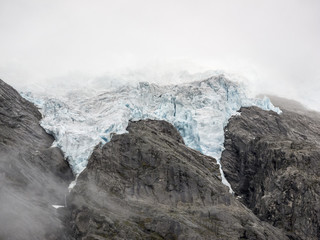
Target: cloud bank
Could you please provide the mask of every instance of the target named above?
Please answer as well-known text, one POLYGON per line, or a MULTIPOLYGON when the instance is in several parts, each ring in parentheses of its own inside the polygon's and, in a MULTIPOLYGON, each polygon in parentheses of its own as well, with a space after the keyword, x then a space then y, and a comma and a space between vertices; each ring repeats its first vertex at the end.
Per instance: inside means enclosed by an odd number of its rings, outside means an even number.
POLYGON ((165 76, 183 71, 196 72, 210 70, 223 70, 241 75, 248 79, 254 91, 270 93, 297 99, 312 108, 320 110, 318 92, 320 88, 320 13, 320 2, 316 0, 263 0, 259 1, 251 0, 236 1, 202 0, 172 1, 138 0, 134 1, 124 0, 112 1, 66 0, 49 1, 33 0, 2 0, 0 4, 0 78, 20 89, 30 86, 45 86, 58 81, 80 83, 96 80, 110 79, 110 76, 135 76, 139 78, 139 72, 146 71, 150 80, 165 83, 176 82, 174 77, 166 79, 154 77, 161 75, 165 76))

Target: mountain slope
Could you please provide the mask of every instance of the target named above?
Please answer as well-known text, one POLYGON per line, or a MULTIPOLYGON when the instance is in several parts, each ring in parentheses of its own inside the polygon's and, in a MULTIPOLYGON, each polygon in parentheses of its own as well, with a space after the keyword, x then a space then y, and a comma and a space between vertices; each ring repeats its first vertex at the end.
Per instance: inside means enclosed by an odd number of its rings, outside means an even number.
POLYGON ((221 178, 216 160, 200 153, 185 146, 182 138, 176 129, 170 124, 164 121, 145 120, 136 122, 130 122, 127 129, 129 133, 118 135, 114 135, 108 144, 96 146, 89 160, 87 167, 78 177, 77 184, 72 190, 67 204, 71 210, 70 218, 65 221, 70 224, 71 234, 75 239, 231 239, 287 239, 281 231, 261 221, 249 210, 240 203, 228 192, 228 188, 221 183, 221 178))
POLYGON ((241 116, 232 117, 225 129, 225 149, 221 159, 226 177, 236 194, 241 197, 244 203, 261 219, 270 223, 275 226, 286 230, 292 239, 320 239, 320 179, 319 175, 320 169, 320 114, 308 111, 294 102, 278 98, 272 99, 284 111, 281 115, 271 112, 263 111, 255 107, 245 108, 240 109, 241 116))
POLYGON ((62 152, 57 148, 50 148, 54 138, 47 134, 39 124, 41 118, 41 114, 33 104, 27 101, 18 94, 19 93, 0 79, 0 239, 63 239, 59 232, 62 228, 61 222, 55 214, 55 210, 51 204, 64 204, 64 199, 68 182, 73 178, 72 173, 66 161, 64 160, 62 152))

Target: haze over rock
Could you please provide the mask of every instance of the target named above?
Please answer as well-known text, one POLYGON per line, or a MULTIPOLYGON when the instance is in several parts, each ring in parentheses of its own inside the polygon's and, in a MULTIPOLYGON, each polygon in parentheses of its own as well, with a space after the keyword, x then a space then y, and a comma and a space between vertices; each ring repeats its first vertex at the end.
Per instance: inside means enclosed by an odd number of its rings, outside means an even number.
POLYGON ((41 118, 41 114, 34 105, 20 96, 16 90, 0 80, 0 239, 64 239, 62 232, 63 226, 56 215, 52 204, 57 204, 64 205, 67 185, 73 176, 68 164, 64 159, 61 150, 57 148, 51 148, 51 145, 54 140, 52 136, 48 135, 38 123, 41 118))

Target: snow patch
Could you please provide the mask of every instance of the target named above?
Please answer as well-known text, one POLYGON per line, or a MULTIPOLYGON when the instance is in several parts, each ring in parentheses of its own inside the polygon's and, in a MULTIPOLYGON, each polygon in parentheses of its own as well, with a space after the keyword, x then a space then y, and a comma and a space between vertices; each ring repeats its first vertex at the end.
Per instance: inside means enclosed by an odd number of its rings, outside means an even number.
POLYGON ((66 206, 60 205, 52 205, 52 207, 56 209, 63 208, 66 206))

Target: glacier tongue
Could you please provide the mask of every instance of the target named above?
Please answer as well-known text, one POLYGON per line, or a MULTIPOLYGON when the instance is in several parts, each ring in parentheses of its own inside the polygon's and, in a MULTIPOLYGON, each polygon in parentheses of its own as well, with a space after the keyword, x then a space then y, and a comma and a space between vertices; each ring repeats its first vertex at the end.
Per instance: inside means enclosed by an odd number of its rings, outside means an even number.
MULTIPOLYGON (((23 96, 40 107, 43 117, 40 125, 55 137, 55 145, 61 148, 68 160, 75 174, 79 174, 86 167, 88 159, 94 148, 99 142, 105 143, 109 141, 114 133, 120 134, 125 132, 129 120, 148 119, 158 119, 165 120, 173 124, 180 132, 187 146, 200 151, 204 154, 214 157, 219 162, 223 150, 224 134, 224 129, 230 117, 235 114, 243 106, 257 106, 265 110, 272 110, 281 114, 281 110, 273 105, 268 98, 261 99, 249 98, 246 93, 246 89, 240 84, 228 80, 222 75, 216 75, 205 80, 176 85, 160 86, 141 81, 137 86, 125 86, 113 91, 107 91, 94 96, 84 95, 81 91, 72 93, 60 98, 50 98, 30 93, 24 93, 23 96)), ((229 185, 225 179, 221 170, 224 184, 229 185)))

